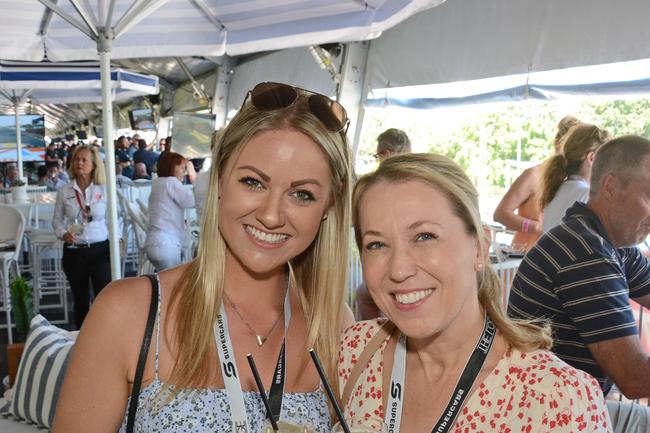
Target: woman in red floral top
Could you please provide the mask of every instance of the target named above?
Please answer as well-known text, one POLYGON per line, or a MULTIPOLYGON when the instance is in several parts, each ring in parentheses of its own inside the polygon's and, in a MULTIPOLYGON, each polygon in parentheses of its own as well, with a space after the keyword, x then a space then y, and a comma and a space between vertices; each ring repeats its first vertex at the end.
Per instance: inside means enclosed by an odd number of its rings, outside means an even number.
POLYGON ((391 322, 376 320, 357 323, 343 334, 339 354, 339 375, 346 417, 369 419, 384 419, 391 433, 462 432, 610 432, 611 426, 603 396, 597 382, 589 375, 566 364, 549 351, 552 343, 548 328, 507 318, 503 308, 500 282, 489 266, 486 239, 479 217, 477 192, 461 168, 448 158, 429 154, 411 154, 393 157, 383 162, 377 171, 360 179, 353 194, 353 214, 357 244, 361 253, 365 281, 374 300, 391 322))

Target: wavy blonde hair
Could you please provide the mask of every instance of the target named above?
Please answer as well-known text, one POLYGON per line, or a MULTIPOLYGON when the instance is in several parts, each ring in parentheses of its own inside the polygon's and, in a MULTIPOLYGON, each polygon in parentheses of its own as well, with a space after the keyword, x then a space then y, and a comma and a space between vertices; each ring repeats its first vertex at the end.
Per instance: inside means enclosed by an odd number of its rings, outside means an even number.
POLYGON ((83 151, 87 151, 90 152, 94 166, 92 174, 92 180, 95 185, 102 185, 106 183, 106 179, 104 165, 99 155, 99 153, 96 147, 91 145, 82 145, 76 147, 71 157, 71 163, 68 172, 71 179, 76 179, 76 172, 74 166, 74 160, 77 154, 83 151))
POLYGON ((561 139, 560 144, 562 152, 546 160, 542 166, 542 174, 540 182, 539 206, 542 210, 550 203, 555 196, 559 188, 568 176, 579 173, 589 153, 597 150, 601 145, 605 143, 609 136, 608 132, 590 124, 580 123, 570 128, 567 134, 561 139))
POLYGON ((214 344, 213 326, 219 313, 224 288, 226 245, 218 226, 219 208, 218 185, 221 174, 230 158, 236 158, 246 144, 256 135, 264 131, 290 129, 307 135, 320 146, 328 161, 332 178, 331 205, 312 244, 290 263, 292 286, 297 288, 308 326, 307 347, 314 347, 322 360, 332 386, 336 385, 336 355, 344 302, 348 263, 350 227, 350 210, 352 159, 344 134, 329 132, 309 110, 304 96, 300 95, 298 100, 289 107, 270 111, 257 110, 250 102, 245 104, 219 137, 212 150, 213 163, 210 178, 210 184, 196 259, 188 267, 171 298, 179 318, 174 325, 178 355, 169 380, 178 388, 205 385, 213 366, 208 363, 209 348, 214 344))
MULTIPOLYGON (((367 191, 378 182, 401 183, 415 180, 423 182, 443 193, 447 199, 454 214, 462 220, 468 234, 478 240, 480 251, 486 251, 489 242, 480 219, 477 191, 460 166, 450 159, 441 155, 420 153, 422 154, 403 154, 391 157, 382 162, 376 171, 360 178, 353 191, 353 220, 357 246, 361 251, 361 236, 359 212, 360 202, 367 191)), ((508 317, 502 302, 504 293, 499 278, 490 266, 484 266, 477 274, 478 298, 481 305, 489 315, 508 343, 516 349, 527 352, 538 349, 549 349, 552 344, 549 327, 533 323, 529 321, 515 320, 508 317)))

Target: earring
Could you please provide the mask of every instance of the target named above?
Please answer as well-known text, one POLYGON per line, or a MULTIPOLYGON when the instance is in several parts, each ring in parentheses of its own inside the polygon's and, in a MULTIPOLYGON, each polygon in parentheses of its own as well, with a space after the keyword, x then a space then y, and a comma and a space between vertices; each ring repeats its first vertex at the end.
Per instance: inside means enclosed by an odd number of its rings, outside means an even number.
POLYGON ((484 265, 482 264, 484 263, 478 263, 475 265, 475 269, 477 273, 478 272, 482 271, 484 265))
POLYGON ((327 220, 328 216, 328 214, 326 214, 322 217, 322 221, 323 221, 327 220))

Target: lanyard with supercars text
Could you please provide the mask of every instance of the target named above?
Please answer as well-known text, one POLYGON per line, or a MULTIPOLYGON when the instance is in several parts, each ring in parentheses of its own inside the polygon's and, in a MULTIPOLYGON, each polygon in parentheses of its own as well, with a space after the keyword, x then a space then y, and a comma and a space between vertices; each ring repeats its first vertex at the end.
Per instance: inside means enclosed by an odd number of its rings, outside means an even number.
MULTIPOLYGON (((227 317, 222 303, 220 313, 214 326, 218 353, 227 396, 230 404, 233 433, 252 433, 248 421, 246 413, 244 399, 231 340, 229 334, 227 317)), ((269 395, 269 399, 271 406, 271 416, 278 420, 280 416, 284 391, 286 364, 286 340, 291 314, 289 287, 287 287, 284 303, 285 338, 280 351, 269 395)))
MULTIPOLYGON (((471 355, 468 360, 451 397, 442 415, 433 428, 431 433, 445 433, 450 430, 486 359, 492 345, 496 331, 496 326, 486 313, 483 331, 471 355)), ((399 433, 400 429, 403 401, 405 393, 406 345, 406 338, 402 333, 395 349, 394 359, 385 418, 389 433, 399 433)))

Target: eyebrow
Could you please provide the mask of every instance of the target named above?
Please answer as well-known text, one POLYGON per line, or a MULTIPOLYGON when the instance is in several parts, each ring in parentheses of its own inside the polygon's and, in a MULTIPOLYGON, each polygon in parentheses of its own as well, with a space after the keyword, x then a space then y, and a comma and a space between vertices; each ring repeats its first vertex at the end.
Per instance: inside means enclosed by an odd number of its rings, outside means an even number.
POLYGON ((270 182, 271 178, 263 172, 255 167, 248 165, 244 166, 238 167, 238 170, 246 170, 244 169, 250 170, 254 172, 262 178, 265 182, 270 182))
POLYGON ((322 186, 320 182, 318 180, 309 178, 293 182, 290 185, 292 188, 306 184, 313 184, 318 186, 322 186))
MULTIPOLYGON (((244 166, 238 167, 238 170, 250 170, 254 172, 262 178, 265 182, 269 182, 272 178, 257 168, 249 165, 244 166)), ((303 179, 293 182, 289 185, 293 188, 306 184, 313 184, 318 186, 322 186, 320 182, 317 179, 310 178, 306 179, 303 179)))
MULTIPOLYGON (((426 220, 420 220, 422 221, 417 221, 409 225, 406 229, 410 231, 418 228, 423 225, 428 224, 436 225, 442 227, 442 225, 438 223, 432 221, 426 220)), ((379 231, 373 230, 369 230, 362 233, 362 238, 367 235, 380 236, 381 236, 381 232, 379 231)))
POLYGON ((433 221, 427 220, 422 220, 414 222, 407 227, 408 230, 412 230, 417 228, 423 225, 428 224, 436 225, 442 227, 442 224, 437 223, 433 221))

